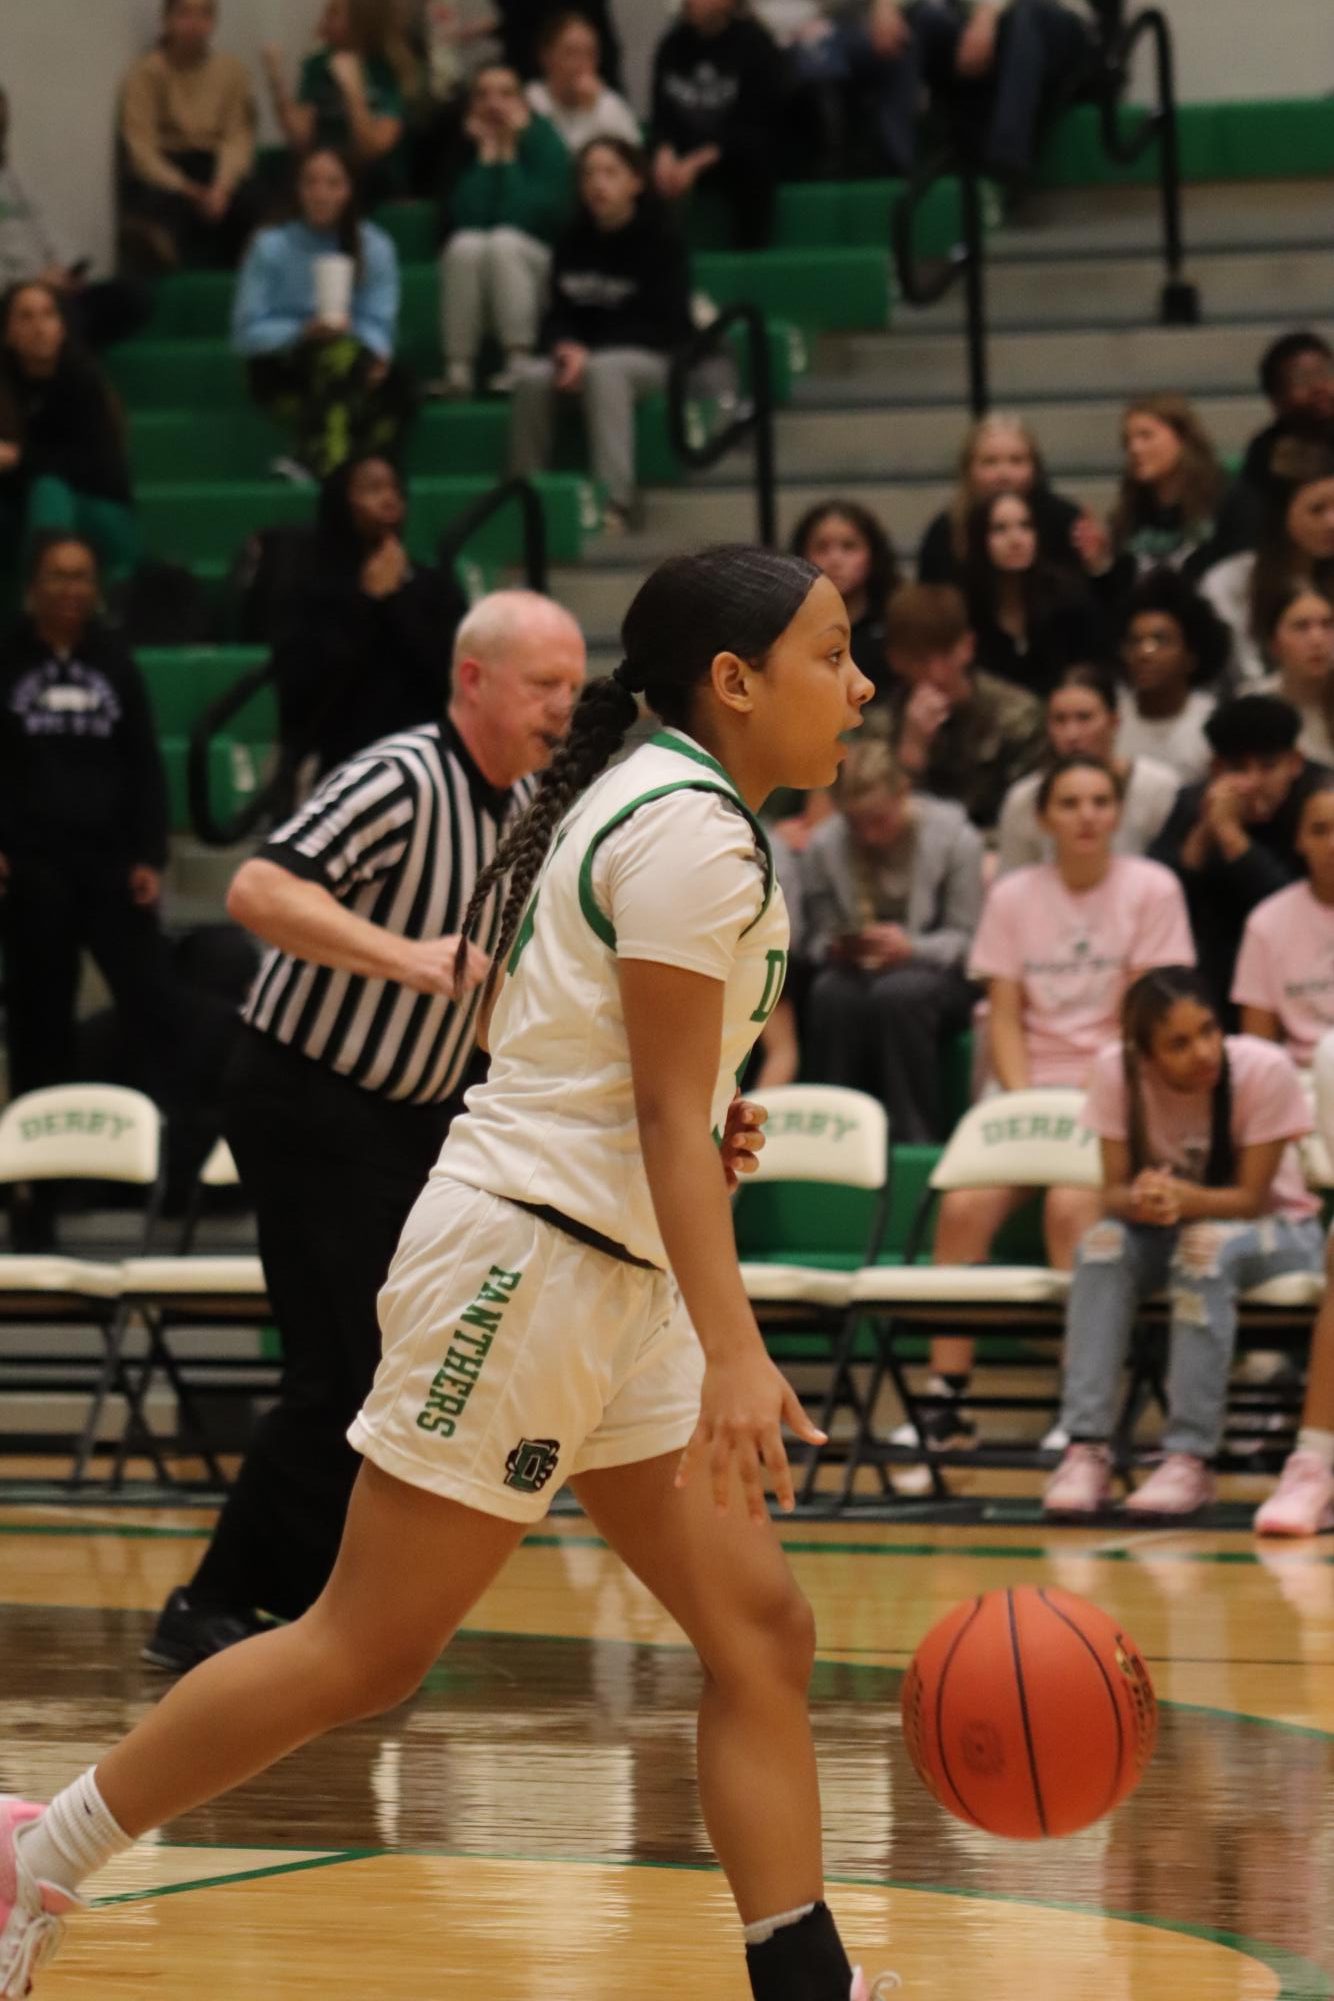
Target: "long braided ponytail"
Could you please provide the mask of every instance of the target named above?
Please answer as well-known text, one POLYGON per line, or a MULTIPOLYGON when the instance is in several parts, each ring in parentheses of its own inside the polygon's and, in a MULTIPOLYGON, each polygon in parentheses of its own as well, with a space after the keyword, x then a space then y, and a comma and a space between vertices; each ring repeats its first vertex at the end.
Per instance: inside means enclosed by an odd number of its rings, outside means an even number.
POLYGON ((496 884, 508 876, 508 886, 491 977, 503 965, 556 830, 576 799, 617 755, 639 713, 638 693, 661 720, 679 727, 688 723, 693 690, 708 677, 717 653, 730 650, 758 667, 795 616, 821 572, 803 559, 741 544, 723 544, 666 560, 648 577, 633 599, 622 626, 623 661, 612 676, 589 681, 578 698, 568 733, 542 774, 534 801, 500 844, 492 861, 480 872, 462 921, 455 979, 462 980, 467 943, 496 884))

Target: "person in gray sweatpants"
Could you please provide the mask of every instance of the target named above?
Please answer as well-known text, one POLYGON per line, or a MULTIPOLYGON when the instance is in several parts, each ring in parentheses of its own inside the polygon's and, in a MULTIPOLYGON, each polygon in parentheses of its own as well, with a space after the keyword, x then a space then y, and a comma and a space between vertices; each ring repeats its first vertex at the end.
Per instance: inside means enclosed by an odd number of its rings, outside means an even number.
POLYGON ((1110 1440, 1121 1398, 1121 1374, 1135 1321, 1145 1300, 1165 1293, 1171 1303, 1164 1459, 1126 1502, 1127 1514, 1142 1520, 1175 1520, 1194 1514, 1215 1496, 1211 1464, 1221 1444, 1240 1293, 1280 1276, 1320 1271, 1324 1242, 1318 1202, 1306 1184, 1296 1143, 1313 1129, 1307 1098, 1291 1059, 1281 1046, 1254 1036, 1224 1036, 1206 986, 1194 968, 1165 967, 1142 976, 1125 997, 1124 1042, 1102 1050, 1091 1071, 1083 1118, 1102 1143, 1106 1212, 1081 1241, 1068 1305, 1062 1425, 1072 1441, 1046 1488, 1045 1513, 1075 1519, 1105 1508, 1111 1492, 1110 1440))
POLYGON ((635 409, 640 400, 666 384, 672 350, 690 334, 688 267, 683 243, 647 187, 648 165, 639 149, 618 138, 598 138, 583 148, 578 161, 579 214, 556 245, 551 275, 551 303, 542 331, 542 353, 515 364, 509 470, 526 476, 550 464, 558 397, 580 397, 593 472, 607 493, 607 525, 623 527, 633 505, 635 490, 635 409))

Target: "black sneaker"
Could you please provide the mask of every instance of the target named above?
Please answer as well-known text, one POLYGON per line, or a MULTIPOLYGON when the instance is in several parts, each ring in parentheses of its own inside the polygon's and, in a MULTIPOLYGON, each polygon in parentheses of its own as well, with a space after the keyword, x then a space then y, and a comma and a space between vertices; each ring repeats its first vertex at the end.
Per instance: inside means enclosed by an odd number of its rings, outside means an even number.
MULTIPOLYGON (((960 1406, 960 1400, 940 1378, 931 1378, 929 1393, 944 1399, 938 1406, 921 1412, 921 1427, 927 1444, 939 1450, 966 1450, 976 1447, 978 1440, 977 1425, 960 1406)), ((915 1464, 895 1465, 891 1478, 895 1492, 906 1496, 930 1493, 933 1483, 929 1466, 920 1460, 915 1464)), ((921 1452, 922 1442, 915 1427, 906 1420, 891 1432, 889 1442, 893 1447, 921 1452)))
POLYGON ((226 1648, 269 1628, 272 1623, 255 1613, 238 1614, 214 1608, 192 1607, 185 1587, 173 1589, 140 1656, 146 1663, 181 1674, 226 1648))

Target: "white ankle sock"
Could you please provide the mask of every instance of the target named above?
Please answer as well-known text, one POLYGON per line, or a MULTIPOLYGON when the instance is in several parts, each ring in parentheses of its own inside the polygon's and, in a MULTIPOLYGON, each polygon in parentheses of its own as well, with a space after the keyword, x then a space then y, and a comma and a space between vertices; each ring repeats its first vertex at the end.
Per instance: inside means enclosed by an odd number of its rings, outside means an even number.
POLYGON ((55 1797, 41 1818, 22 1827, 15 1837, 22 1849, 24 1863, 38 1882, 46 1882, 73 1894, 80 1882, 133 1844, 109 1811, 97 1787, 94 1767, 55 1797))
POLYGON ((1330 1468, 1334 1470, 1334 1432, 1320 1429, 1303 1427, 1299 1430, 1296 1450, 1312 1453, 1319 1458, 1330 1468))
POLYGON ((817 1908, 813 1902, 764 1920, 757 1921, 744 1927, 744 1939, 748 1946, 764 1944, 779 1930, 799 1922, 817 1908))

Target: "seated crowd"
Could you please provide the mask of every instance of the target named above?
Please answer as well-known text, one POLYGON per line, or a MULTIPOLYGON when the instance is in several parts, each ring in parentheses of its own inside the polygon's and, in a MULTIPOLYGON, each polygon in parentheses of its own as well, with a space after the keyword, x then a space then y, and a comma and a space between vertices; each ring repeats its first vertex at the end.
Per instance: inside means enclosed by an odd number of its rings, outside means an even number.
MULTIPOLYGON (((159 276, 186 266, 236 270, 230 337, 253 399, 284 441, 274 471, 319 486, 314 524, 266 600, 285 771, 300 788, 383 735, 440 715, 463 596, 455 576, 408 555, 405 459, 424 390, 400 353, 401 260, 376 207, 413 192, 437 203, 443 398, 509 397, 508 470, 531 475, 551 464, 562 409, 578 414, 611 532, 636 525, 635 418, 694 324, 685 211, 710 211, 738 249, 768 244, 781 175, 903 172, 913 165, 922 102, 975 137, 988 172, 1013 185, 1031 172, 1044 106, 1083 75, 1091 48, 1085 17, 1054 0, 964 11, 941 0, 684 0, 657 47, 646 127, 621 94, 614 12, 605 2, 401 7, 393 0, 328 0, 299 75, 268 49, 264 77, 289 160, 266 180, 250 76, 217 46, 218 0, 164 0, 159 39, 123 80, 119 120, 120 272, 90 284, 5 162, 10 106, 0 100, 0 583, 22 575, 21 621, 0 643, 0 910, 14 1091, 72 1074, 78 952, 91 950, 135 1035, 127 1072, 171 1106, 189 1102, 205 1062, 158 914, 168 824, 164 771, 134 655, 107 610, 142 558, 123 416, 98 353, 144 324, 159 276)), ((957 1115, 958 1038, 971 1031, 974 1093, 1049 1084, 1085 1087, 1111 1186, 1042 1191, 1046 1254, 1075 1284, 1051 1511, 1078 1517, 1108 1500, 1110 1397, 1129 1334, 1129 1301, 1180 1274, 1169 1401, 1165 1462, 1132 1504, 1138 1515, 1178 1518, 1209 1498, 1239 1289, 1273 1273, 1319 1266, 1318 1228, 1293 1147, 1311 1128, 1301 1081, 1334 1017, 1334 354, 1319 335, 1298 330, 1267 348, 1259 375, 1273 414, 1231 480, 1197 412, 1175 393, 1135 397, 1120 421, 1120 488, 1106 520, 1051 484, 1038 439, 1020 418, 996 413, 969 428, 949 504, 922 529, 914 580, 874 513, 838 495, 807 510, 792 540, 842 594, 856 660, 877 690, 834 792, 773 802, 777 865, 793 914, 795 980, 766 1032, 759 1080, 847 1084, 883 1099, 896 1142, 943 1143, 957 1115), (1224 1229, 1214 1257, 1195 1227, 1224 1229)), ((1021 1195, 1003 1189, 951 1194, 941 1204, 933 1253, 940 1263, 983 1262, 1021 1195)), ((932 1344, 933 1441, 967 1442, 971 1345, 948 1336, 932 1344)))

